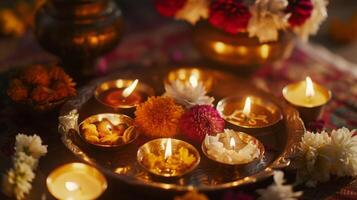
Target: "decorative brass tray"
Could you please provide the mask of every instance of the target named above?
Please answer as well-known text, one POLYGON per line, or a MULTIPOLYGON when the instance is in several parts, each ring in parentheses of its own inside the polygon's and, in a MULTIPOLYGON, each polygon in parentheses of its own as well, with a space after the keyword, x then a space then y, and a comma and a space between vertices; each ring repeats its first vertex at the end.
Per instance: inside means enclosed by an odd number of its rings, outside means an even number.
POLYGON ((264 156, 261 160, 248 164, 243 167, 229 168, 220 165, 206 158, 198 146, 195 147, 200 151, 201 161, 198 167, 190 173, 180 178, 171 180, 161 179, 152 176, 141 167, 137 160, 136 154, 139 147, 150 139, 141 136, 131 144, 117 151, 99 151, 91 148, 80 139, 78 131, 78 124, 84 119, 95 114, 110 112, 115 112, 107 107, 103 106, 95 100, 94 93, 96 86, 101 82, 117 78, 132 79, 138 79, 148 84, 155 89, 156 95, 160 95, 164 92, 163 83, 170 69, 171 68, 135 69, 123 70, 116 74, 111 75, 95 81, 80 90, 77 97, 67 102, 63 107, 60 116, 59 130, 62 136, 62 140, 66 147, 82 160, 97 167, 109 176, 132 185, 178 191, 185 191, 194 188, 203 191, 216 190, 234 187, 258 181, 271 176, 274 169, 282 168, 288 166, 290 162, 289 159, 305 130, 303 123, 299 117, 298 113, 294 108, 272 96, 256 88, 247 81, 222 72, 210 70, 205 70, 205 73, 211 74, 214 80, 212 89, 209 95, 215 96, 215 104, 222 98, 236 94, 247 95, 253 95, 268 99, 278 105, 283 113, 284 119, 270 129, 264 129, 263 132, 255 132, 251 134, 256 137, 265 145, 265 152, 264 156))

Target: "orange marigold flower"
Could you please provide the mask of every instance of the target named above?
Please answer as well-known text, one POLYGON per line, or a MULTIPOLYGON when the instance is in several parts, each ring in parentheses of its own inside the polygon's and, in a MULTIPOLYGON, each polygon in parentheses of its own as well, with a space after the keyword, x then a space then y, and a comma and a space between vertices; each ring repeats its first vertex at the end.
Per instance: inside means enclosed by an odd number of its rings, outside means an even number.
POLYGON ((50 82, 50 78, 48 73, 45 67, 41 65, 35 65, 26 69, 23 74, 23 81, 24 79, 27 83, 37 85, 48 86, 50 82))
POLYGON ((20 79, 15 79, 11 80, 8 91, 7 92, 10 98, 15 101, 23 101, 27 99, 28 95, 28 89, 23 83, 20 79))
POLYGON ((51 101, 53 98, 53 91, 50 89, 46 87, 42 86, 38 86, 34 88, 31 95, 33 100, 36 102, 41 104, 44 103, 51 101))
POLYGON ((147 101, 143 103, 138 106, 135 113, 136 117, 135 122, 141 131, 142 130, 144 134, 150 137, 171 137, 177 134, 179 121, 184 111, 182 107, 176 104, 172 98, 168 97, 150 97, 147 101))

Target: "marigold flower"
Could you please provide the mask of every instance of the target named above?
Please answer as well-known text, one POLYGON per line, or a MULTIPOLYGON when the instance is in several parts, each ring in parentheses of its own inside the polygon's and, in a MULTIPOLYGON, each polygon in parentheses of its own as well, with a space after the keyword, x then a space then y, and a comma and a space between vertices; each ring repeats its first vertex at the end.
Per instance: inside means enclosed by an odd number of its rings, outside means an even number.
POLYGON ((146 135, 150 137, 171 137, 177 134, 179 121, 184 111, 182 107, 178 105, 176 105, 173 99, 169 97, 150 97, 147 101, 138 106, 135 113, 136 117, 135 122, 139 128, 146 135))

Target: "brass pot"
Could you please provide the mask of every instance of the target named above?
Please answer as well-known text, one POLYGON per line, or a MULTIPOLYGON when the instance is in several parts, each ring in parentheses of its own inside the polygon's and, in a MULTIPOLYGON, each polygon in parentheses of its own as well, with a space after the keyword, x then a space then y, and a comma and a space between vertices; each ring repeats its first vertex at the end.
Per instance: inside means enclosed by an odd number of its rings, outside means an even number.
POLYGON ((87 71, 93 67, 96 60, 99 56, 104 54, 111 50, 117 45, 122 34, 123 21, 121 12, 113 0, 48 0, 39 10, 36 15, 36 21, 35 34, 40 44, 48 51, 60 57, 64 65, 70 72, 79 72, 83 73, 83 69, 87 71))
POLYGON ((241 69, 255 69, 260 66, 267 64, 272 63, 290 55, 293 46, 291 35, 285 32, 280 32, 278 41, 262 43, 255 37, 250 38, 247 33, 230 34, 216 28, 205 22, 199 24, 194 27, 193 36, 193 40, 196 47, 203 57, 220 65, 234 70, 241 69))

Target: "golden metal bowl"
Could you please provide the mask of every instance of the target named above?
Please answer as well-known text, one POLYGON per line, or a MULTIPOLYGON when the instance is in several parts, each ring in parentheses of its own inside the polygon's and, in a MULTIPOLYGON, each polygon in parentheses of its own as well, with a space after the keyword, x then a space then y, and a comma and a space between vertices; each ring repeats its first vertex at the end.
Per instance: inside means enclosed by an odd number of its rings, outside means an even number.
MULTIPOLYGON (((102 83, 97 86, 94 92, 94 95, 97 101, 106 106, 110 107, 114 109, 122 109, 135 107, 138 105, 122 105, 116 106, 109 104, 101 99, 100 97, 99 99, 100 94, 111 89, 124 89, 131 85, 132 84, 134 80, 122 79, 115 79, 117 80, 113 80, 107 81, 102 83)), ((148 85, 144 83, 139 81, 138 85, 136 86, 135 91, 137 91, 144 95, 144 98, 141 100, 144 101, 150 96, 154 95, 155 93, 153 88, 148 85)))
POLYGON ((85 143, 94 148, 104 150, 113 150, 122 147, 131 143, 137 139, 139 135, 139 133, 136 129, 134 125, 133 119, 128 116, 121 114, 106 113, 102 113, 102 114, 93 115, 87 118, 79 124, 79 130, 81 138, 85 141, 85 143), (114 125, 123 124, 123 123, 127 125, 128 127, 125 131, 123 135, 121 141, 123 142, 119 142, 115 144, 107 144, 95 143, 90 141, 85 138, 84 133, 82 129, 82 125, 85 123, 94 123, 102 121, 103 119, 107 119, 114 125))
POLYGON ((250 95, 244 96, 237 95, 235 96, 231 96, 223 99, 219 101, 216 108, 222 117, 229 123, 242 128, 247 129, 259 129, 273 126, 283 119, 282 111, 277 105, 270 101, 266 99, 261 98, 257 96, 250 95), (234 111, 243 109, 246 97, 250 97, 252 104, 252 112, 254 112, 254 105, 258 105, 257 107, 263 108, 267 113, 267 123, 263 123, 255 125, 249 125, 243 124, 236 120, 231 117, 234 111))
POLYGON ((205 156, 211 160, 224 165, 234 166, 243 165, 249 164, 262 159, 264 155, 265 151, 264 145, 256 138, 243 132, 241 132, 235 131, 236 136, 240 138, 246 144, 252 141, 253 143, 257 144, 257 146, 259 150, 259 156, 248 162, 234 163, 226 163, 216 159, 216 158, 208 154, 207 151, 208 150, 206 147, 205 142, 202 143, 201 148, 205 156))
POLYGON ((211 91, 212 88, 214 83, 214 79, 212 74, 207 70, 202 70, 198 68, 194 67, 189 67, 185 68, 180 68, 170 71, 164 81, 164 83, 168 84, 177 80, 178 80, 183 83, 188 82, 191 76, 195 76, 197 78, 198 82, 201 82, 205 88, 207 92, 211 91))
POLYGON ((190 144, 181 140, 171 138, 158 138, 160 139, 155 139, 148 142, 143 145, 138 149, 137 154, 137 160, 140 165, 147 171, 154 175, 162 177, 171 178, 179 177, 184 175, 187 174, 192 171, 199 165, 200 161, 200 156, 198 150, 190 144), (171 139, 172 143, 172 152, 176 152, 178 148, 183 147, 188 149, 189 153, 193 154, 196 158, 196 161, 189 167, 183 170, 170 170, 169 172, 165 171, 161 173, 159 173, 148 166, 144 163, 144 158, 150 153, 152 153, 158 155, 162 154, 162 151, 165 151, 165 145, 168 140, 169 139, 171 139))
POLYGON ((46 184, 49 191, 56 199, 61 199, 61 196, 58 196, 58 190, 60 188, 56 188, 56 184, 54 184, 58 178, 62 178, 60 176, 67 173, 84 173, 89 175, 99 182, 100 188, 96 188, 98 189, 98 193, 93 194, 93 199, 95 199, 99 197, 107 188, 107 181, 105 177, 100 171, 93 167, 89 165, 82 163, 76 162, 74 163, 69 163, 61 166, 52 171, 48 176, 46 180, 46 184))

